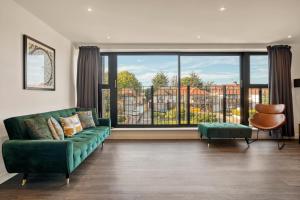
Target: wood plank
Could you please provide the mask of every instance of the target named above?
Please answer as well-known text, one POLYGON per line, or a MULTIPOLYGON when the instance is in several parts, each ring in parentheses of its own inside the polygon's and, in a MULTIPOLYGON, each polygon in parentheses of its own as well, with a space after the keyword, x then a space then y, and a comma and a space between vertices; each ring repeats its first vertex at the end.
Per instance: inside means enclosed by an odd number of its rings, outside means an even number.
POLYGON ((70 200, 85 199, 132 200, 136 199, 151 200, 163 200, 170 199, 174 200, 225 199, 252 199, 283 199, 300 200, 300 145, 295 141, 289 141, 282 151, 277 150, 277 142, 265 140, 252 143, 249 149, 243 140, 215 140, 208 149, 206 141, 190 140, 109 140, 105 145, 103 150, 97 149, 71 176, 70 185, 65 185, 64 175, 56 174, 31 174, 26 186, 22 188, 19 184, 22 177, 19 175, 0 185, 0 199, 49 199, 53 200, 66 199, 70 200))

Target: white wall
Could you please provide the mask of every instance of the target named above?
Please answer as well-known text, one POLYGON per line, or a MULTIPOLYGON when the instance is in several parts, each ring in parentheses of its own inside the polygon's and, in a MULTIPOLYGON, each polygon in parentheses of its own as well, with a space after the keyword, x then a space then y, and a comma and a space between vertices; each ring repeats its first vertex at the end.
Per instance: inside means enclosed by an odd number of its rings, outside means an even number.
MULTIPOLYGON (((28 12, 11 0, 1 0, 0 7, 0 103, 0 146, 7 138, 7 134, 2 121, 7 118, 20 115, 48 111, 72 107, 75 105, 74 100, 74 88, 71 76, 71 42, 58 33, 43 22, 28 12), (56 49, 56 91, 31 91, 22 89, 23 74, 22 57, 22 34, 26 34, 56 49)), ((0 182, 8 175, 3 164, 2 155, 0 151, 0 182)))

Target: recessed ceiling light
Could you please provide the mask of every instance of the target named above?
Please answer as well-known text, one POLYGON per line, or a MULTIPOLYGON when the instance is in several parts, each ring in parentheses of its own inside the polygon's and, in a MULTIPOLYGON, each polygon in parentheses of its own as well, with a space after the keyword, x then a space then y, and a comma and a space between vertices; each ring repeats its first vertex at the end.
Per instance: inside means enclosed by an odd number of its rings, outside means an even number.
POLYGON ((196 38, 199 39, 202 37, 199 35, 198 34, 196 38))
POLYGON ((111 39, 111 37, 112 36, 108 35, 107 34, 106 39, 110 40, 108 39, 111 39))
POLYGON ((219 8, 219 11, 223 12, 224 11, 227 9, 223 6, 219 8))
POLYGON ((88 8, 87 10, 88 12, 92 12, 93 11, 92 8, 88 8))
POLYGON ((292 35, 288 35, 288 38, 292 38, 292 35))

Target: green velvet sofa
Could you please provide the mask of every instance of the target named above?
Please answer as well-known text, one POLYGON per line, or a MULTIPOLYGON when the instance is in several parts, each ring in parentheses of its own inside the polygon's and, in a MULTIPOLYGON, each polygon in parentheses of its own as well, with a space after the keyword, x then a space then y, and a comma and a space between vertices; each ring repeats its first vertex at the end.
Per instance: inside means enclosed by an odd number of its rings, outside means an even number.
POLYGON ((47 118, 51 117, 51 116, 59 120, 60 117, 68 117, 75 113, 79 109, 75 108, 68 109, 60 110, 50 112, 14 117, 4 120, 4 123, 10 140, 5 141, 2 146, 2 152, 5 165, 6 168, 9 173, 23 173, 24 177, 22 181, 23 186, 25 184, 29 173, 65 173, 67 183, 69 183, 69 176, 100 144, 102 149, 104 140, 110 135, 111 131, 110 119, 98 119, 94 110, 93 115, 96 124, 95 128, 86 129, 70 138, 66 138, 63 140, 31 140, 27 132, 24 122, 24 120, 32 117, 35 115, 41 115, 47 118))

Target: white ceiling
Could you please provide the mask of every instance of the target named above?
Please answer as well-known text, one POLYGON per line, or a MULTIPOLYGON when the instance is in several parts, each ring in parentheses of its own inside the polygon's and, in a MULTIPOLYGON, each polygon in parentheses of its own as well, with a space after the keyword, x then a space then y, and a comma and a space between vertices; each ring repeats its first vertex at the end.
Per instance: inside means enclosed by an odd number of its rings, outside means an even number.
POLYGON ((187 43, 211 44, 221 43, 228 44, 271 43, 282 42, 291 43, 300 37, 300 0, 14 0, 19 4, 28 10, 75 43, 172 43, 176 44, 187 43), (219 8, 223 6, 226 7, 226 11, 220 13, 219 8), (92 13, 87 11, 89 7, 93 9, 92 13), (288 40, 287 35, 291 35, 294 37, 288 40), (107 40, 107 36, 112 37, 107 40), (197 39, 198 34, 201 38, 197 39))

